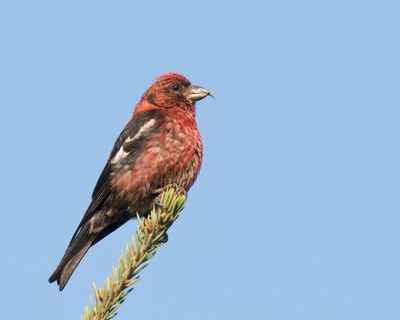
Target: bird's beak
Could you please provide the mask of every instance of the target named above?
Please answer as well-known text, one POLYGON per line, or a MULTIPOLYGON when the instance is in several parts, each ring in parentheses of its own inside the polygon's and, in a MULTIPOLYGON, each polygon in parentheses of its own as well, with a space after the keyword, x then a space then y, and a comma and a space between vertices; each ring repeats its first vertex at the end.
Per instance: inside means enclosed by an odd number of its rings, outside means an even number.
POLYGON ((190 85, 185 95, 186 95, 187 99, 191 101, 193 103, 206 97, 206 96, 210 96, 214 98, 214 97, 209 90, 199 86, 191 85, 190 85))

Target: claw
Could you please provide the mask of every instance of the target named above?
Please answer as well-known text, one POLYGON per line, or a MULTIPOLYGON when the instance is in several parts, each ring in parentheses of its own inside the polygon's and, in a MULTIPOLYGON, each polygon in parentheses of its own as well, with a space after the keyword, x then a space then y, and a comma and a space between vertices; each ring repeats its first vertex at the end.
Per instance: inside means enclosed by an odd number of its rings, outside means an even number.
POLYGON ((160 241, 162 242, 160 243, 167 243, 168 241, 168 235, 166 232, 163 237, 163 239, 162 237, 160 241))
POLYGON ((164 209, 166 209, 166 206, 162 204, 161 203, 161 199, 162 193, 166 191, 171 188, 172 188, 180 195, 184 195, 186 198, 186 190, 182 187, 175 183, 171 184, 169 184, 163 187, 156 189, 152 192, 153 194, 157 195, 153 201, 154 204, 163 210, 164 209))

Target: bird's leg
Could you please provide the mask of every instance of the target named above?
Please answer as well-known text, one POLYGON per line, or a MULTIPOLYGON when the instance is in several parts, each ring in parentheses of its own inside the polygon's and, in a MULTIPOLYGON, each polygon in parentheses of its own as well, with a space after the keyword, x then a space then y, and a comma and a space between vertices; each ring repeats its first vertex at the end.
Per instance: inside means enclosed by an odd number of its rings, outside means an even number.
POLYGON ((156 195, 157 195, 153 201, 154 204, 162 209, 165 209, 165 206, 161 204, 161 197, 163 193, 164 192, 171 188, 173 188, 177 194, 178 193, 180 195, 184 195, 186 198, 186 190, 182 187, 175 183, 172 183, 160 188, 155 189, 152 193, 156 195))
POLYGON ((162 209, 162 210, 166 208, 166 206, 162 204, 161 203, 161 195, 162 193, 158 195, 153 201, 154 205, 162 209))
MULTIPOLYGON (((175 183, 171 184, 169 184, 163 187, 157 189, 153 191, 153 194, 157 194, 157 196, 154 200, 154 204, 162 209, 165 209, 165 205, 161 204, 161 197, 163 193, 164 192, 171 188, 172 188, 176 191, 175 192, 186 197, 186 190, 182 187, 175 183)), ((168 240, 168 235, 166 232, 163 237, 160 241, 162 243, 166 243, 168 240)))

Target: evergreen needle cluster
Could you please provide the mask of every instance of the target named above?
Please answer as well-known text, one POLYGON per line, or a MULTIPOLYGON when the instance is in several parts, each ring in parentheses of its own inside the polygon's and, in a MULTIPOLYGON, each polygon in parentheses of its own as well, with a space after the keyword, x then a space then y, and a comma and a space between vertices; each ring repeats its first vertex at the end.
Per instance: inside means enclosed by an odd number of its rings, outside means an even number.
POLYGON ((132 237, 132 242, 126 245, 125 256, 123 252, 119 258, 117 269, 113 265, 111 275, 107 277, 103 288, 97 288, 93 282, 93 286, 95 297, 95 303, 90 296, 90 305, 85 307, 83 317, 81 316, 80 320, 108 320, 114 318, 117 314, 117 310, 124 301, 128 293, 133 290, 133 285, 140 280, 139 273, 148 265, 147 262, 156 252, 166 238, 166 233, 169 228, 178 217, 183 208, 186 199, 185 195, 177 194, 172 187, 163 193, 160 200, 160 206, 154 207, 150 215, 143 218, 137 217, 138 223, 135 237, 132 237))

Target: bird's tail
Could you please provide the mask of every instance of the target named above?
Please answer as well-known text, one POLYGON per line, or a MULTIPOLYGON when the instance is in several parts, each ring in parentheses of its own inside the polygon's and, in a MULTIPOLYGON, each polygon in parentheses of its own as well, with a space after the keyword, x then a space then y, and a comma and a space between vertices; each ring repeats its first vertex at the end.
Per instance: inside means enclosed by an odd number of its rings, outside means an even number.
POLYGON ((88 250, 92 245, 96 238, 97 234, 89 234, 89 224, 85 224, 81 229, 77 235, 73 238, 64 255, 59 264, 49 279, 50 283, 57 281, 60 292, 64 288, 69 279, 76 268, 88 250))

